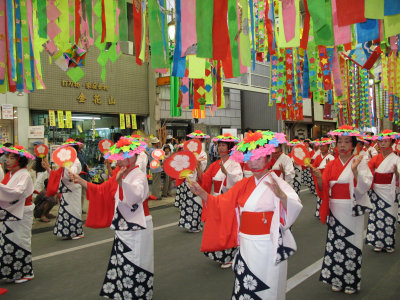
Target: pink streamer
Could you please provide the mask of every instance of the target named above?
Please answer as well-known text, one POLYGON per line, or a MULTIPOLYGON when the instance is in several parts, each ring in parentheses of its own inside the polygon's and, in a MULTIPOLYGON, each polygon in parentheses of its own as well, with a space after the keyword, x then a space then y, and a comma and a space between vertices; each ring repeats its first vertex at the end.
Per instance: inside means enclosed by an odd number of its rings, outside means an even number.
MULTIPOLYGON (((190 107, 189 106, 189 92, 185 92, 187 93, 184 93, 182 99, 182 103, 181 107, 184 108, 190 107)), ((182 80, 182 86, 184 85, 188 87, 189 87, 189 78, 187 77, 183 77, 182 80)))
POLYGON ((341 83, 340 68, 338 54, 337 49, 338 48, 334 47, 333 57, 332 64, 332 73, 334 84, 335 92, 336 96, 340 97, 341 96, 343 95, 341 83))
POLYGON ((294 0, 283 0, 282 3, 282 14, 284 31, 286 42, 288 42, 292 40, 295 36, 296 11, 294 0))
POLYGON ((5 74, 6 68, 5 70, 6 45, 6 36, 5 21, 5 17, 6 1, 0 1, 0 11, 3 11, 3 13, 0 17, 0 36, 4 37, 0 40, 0 80, 5 80, 5 74))
POLYGON ((188 48, 197 43, 196 22, 196 0, 185 0, 181 2, 181 24, 183 24, 181 31, 181 39, 182 47, 181 56, 183 57, 188 48))
POLYGON ((338 25, 337 8, 336 4, 336 0, 332 0, 331 4, 332 6, 332 13, 333 25, 334 35, 335 45, 339 45, 344 44, 351 43, 351 25, 341 26, 338 25))
POLYGON ((390 47, 392 51, 397 52, 398 52, 399 47, 398 42, 399 44, 399 39, 398 35, 394 36, 393 36, 389 38, 390 42, 390 47))

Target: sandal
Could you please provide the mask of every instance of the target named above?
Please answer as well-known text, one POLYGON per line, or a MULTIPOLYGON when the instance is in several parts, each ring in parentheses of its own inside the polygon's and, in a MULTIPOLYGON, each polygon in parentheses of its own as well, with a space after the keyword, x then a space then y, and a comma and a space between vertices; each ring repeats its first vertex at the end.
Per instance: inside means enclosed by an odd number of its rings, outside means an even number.
POLYGON ((41 222, 47 223, 51 221, 45 217, 41 217, 39 220, 41 222))

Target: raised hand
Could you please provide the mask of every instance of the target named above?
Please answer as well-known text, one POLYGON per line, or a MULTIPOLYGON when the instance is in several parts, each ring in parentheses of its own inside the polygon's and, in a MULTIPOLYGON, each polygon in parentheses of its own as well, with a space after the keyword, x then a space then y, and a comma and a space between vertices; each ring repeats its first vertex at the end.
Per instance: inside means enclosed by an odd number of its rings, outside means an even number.
POLYGON ((120 186, 122 183, 122 179, 126 170, 127 170, 127 167, 121 167, 117 175, 116 176, 116 180, 120 186))
POLYGON ((359 155, 356 159, 354 159, 351 165, 351 167, 354 177, 357 178, 358 174, 357 167, 358 169, 358 166, 362 160, 363 159, 363 155, 359 155))
POLYGON ((287 196, 282 190, 277 182, 274 178, 271 178, 271 182, 264 181, 265 186, 266 185, 272 190, 276 197, 280 198, 282 204, 285 209, 287 208, 287 196))
POLYGON ((207 200, 207 196, 208 196, 207 192, 195 181, 189 181, 188 184, 191 191, 195 194, 201 198, 205 201, 207 200))
POLYGON ((280 164, 279 167, 281 172, 283 176, 285 176, 285 172, 284 168, 282 164, 280 164))
POLYGON ((50 172, 51 168, 50 170, 50 166, 47 160, 47 158, 44 158, 41 163, 42 166, 45 170, 46 168, 46 171, 50 172))
POLYGON ((224 164, 221 160, 220 165, 220 167, 223 174, 227 175, 227 171, 225 167, 224 168, 224 164))

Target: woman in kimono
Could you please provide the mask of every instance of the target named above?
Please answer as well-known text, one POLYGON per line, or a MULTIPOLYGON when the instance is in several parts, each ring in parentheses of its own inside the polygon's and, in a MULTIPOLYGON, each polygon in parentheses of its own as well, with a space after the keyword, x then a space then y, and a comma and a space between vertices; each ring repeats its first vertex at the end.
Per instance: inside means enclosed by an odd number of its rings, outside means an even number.
POLYGON ((357 157, 352 154, 357 142, 356 138, 360 134, 351 126, 344 125, 328 134, 335 137, 339 155, 336 159, 327 163, 323 173, 318 169, 312 168, 313 174, 317 179, 319 196, 322 200, 320 211, 320 219, 322 223, 328 225, 326 247, 320 277, 320 281, 330 284, 335 292, 343 291, 347 294, 352 294, 360 290, 364 221, 364 214, 371 206, 367 192, 372 184, 372 175, 367 164, 361 156, 357 157))
MULTIPOLYGON (((330 146, 333 142, 334 141, 328 138, 322 138, 320 142, 319 143, 319 147, 320 153, 314 160, 311 167, 319 169, 322 175, 327 163, 334 160, 334 156, 329 153, 329 148, 330 146)), ((318 195, 318 192, 317 195, 317 199, 316 208, 314 216, 318 218, 319 218, 319 211, 321 203, 321 199, 318 195)), ((316 182, 314 187, 318 188, 318 183, 316 182)))
POLYGON ((31 244, 34 204, 32 204, 33 183, 30 175, 26 168, 29 159, 35 159, 35 157, 28 152, 21 146, 12 146, 8 147, 3 147, 1 151, 6 152, 6 165, 8 172, 0 184, 0 279, 5 279, 10 282, 19 283, 23 283, 34 278, 32 263, 32 259, 31 244))
MULTIPOLYGON (((293 164, 295 175, 293 181, 293 188, 298 195, 300 195, 301 186, 302 168, 301 166, 296 164, 293 158, 293 155, 292 150, 288 155, 291 159, 293 164)), ((303 143, 301 141, 297 139, 293 139, 293 140, 287 143, 287 144, 290 148, 303 143)))
MULTIPOLYGON (((82 168, 79 159, 76 159, 70 167, 68 172, 65 168, 60 168, 56 171, 50 169, 49 163, 45 160, 43 165, 50 174, 49 176, 46 196, 53 196, 57 194, 61 194, 61 198, 57 216, 53 231, 53 234, 65 240, 71 239, 75 240, 83 238, 84 234, 82 224, 82 204, 81 199, 82 187, 71 180, 70 175, 71 173, 80 175, 82 168)), ((59 147, 66 147, 70 146, 74 147, 77 152, 78 150, 78 146, 83 144, 72 139, 69 139, 59 147)))
POLYGON ((254 174, 254 176, 241 180, 225 193, 218 196, 209 195, 198 183, 191 183, 191 189, 205 201, 207 209, 207 219, 204 230, 202 242, 202 251, 216 251, 230 248, 241 245, 235 258, 233 268, 235 275, 234 286, 231 299, 284 299, 286 289, 287 259, 296 249, 296 245, 289 228, 293 223, 302 209, 302 205, 298 196, 288 183, 274 173, 268 170, 267 156, 275 150, 275 146, 285 141, 284 134, 267 131, 258 131, 248 134, 234 149, 231 158, 238 162, 246 161, 254 174))
MULTIPOLYGON (((302 176, 302 185, 304 185, 308 188, 311 193, 315 195, 316 192, 315 189, 314 181, 309 168, 303 167, 302 176)), ((310 145, 311 141, 308 139, 307 139, 303 141, 306 145, 309 151, 311 159, 311 164, 313 161, 313 156, 315 159, 315 152, 320 150, 315 150, 315 147, 311 148, 310 145)))
POLYGON ((154 259, 153 225, 147 201, 149 194, 149 189, 146 174, 141 171, 137 162, 137 156, 144 151, 146 146, 145 142, 127 137, 121 137, 119 141, 111 147, 104 157, 110 160, 116 160, 118 165, 110 179, 101 185, 92 184, 87 182, 75 174, 71 174, 75 182, 87 188, 87 199, 90 201, 86 226, 97 228, 109 227, 115 231, 114 241, 106 274, 100 295, 112 299, 152 299, 153 291, 154 259))
POLYGON ((278 176, 285 180, 289 185, 293 186, 293 182, 295 177, 295 172, 293 164, 292 159, 282 151, 282 144, 279 144, 275 149, 275 150, 271 155, 269 162, 268 169, 274 171, 276 174, 278 176))
MULTIPOLYGON (((181 204, 181 194, 185 193, 184 192, 184 188, 183 185, 184 179, 175 179, 176 191, 176 193, 174 205, 175 207, 180 208, 181 204)), ((174 152, 178 152, 183 150, 183 143, 176 145, 176 151, 174 152)))
MULTIPOLYGON (((186 180, 181 184, 179 185, 180 189, 179 195, 180 197, 180 217, 178 225, 180 227, 186 229, 187 232, 194 233, 199 233, 202 229, 201 219, 202 209, 202 200, 191 192, 188 184, 186 180)), ((207 155, 203 148, 201 152, 197 157, 198 163, 197 168, 200 172, 204 172, 207 166, 207 155)), ((198 130, 197 130, 187 136, 192 139, 196 139, 203 140, 211 137, 198 130)), ((192 175, 188 176, 190 181, 197 181, 197 170, 192 175)))
MULTIPOLYGON (((229 154, 236 142, 237 144, 240 140, 230 134, 223 134, 212 139, 213 142, 217 142, 218 148, 218 153, 221 158, 210 165, 210 166, 205 173, 198 172, 199 183, 206 192, 214 196, 217 196, 226 192, 237 182, 243 179, 243 174, 241 165, 237 162, 229 159, 229 154)), ((225 269, 232 266, 232 261, 237 251, 237 247, 215 252, 204 252, 204 255, 221 264, 221 268, 225 269)), ((203 204, 202 220, 206 222, 207 218, 207 210, 203 204)))
POLYGON ((370 198, 373 209, 369 214, 366 239, 366 244, 370 245, 374 247, 374 251, 379 252, 383 250, 388 253, 394 252, 395 248, 395 239, 396 225, 398 210, 398 204, 396 200, 396 183, 399 179, 400 159, 392 150, 392 145, 399 136, 390 130, 385 130, 376 137, 380 147, 380 153, 369 160, 368 165, 371 171, 374 176, 372 188, 370 192, 370 198))
POLYGON ((360 137, 363 142, 364 145, 362 149, 359 154, 359 155, 363 155, 363 156, 367 161, 368 162, 373 157, 377 155, 379 155, 378 154, 377 150, 373 147, 371 145, 372 141, 372 137, 368 136, 362 136, 364 137, 360 137))

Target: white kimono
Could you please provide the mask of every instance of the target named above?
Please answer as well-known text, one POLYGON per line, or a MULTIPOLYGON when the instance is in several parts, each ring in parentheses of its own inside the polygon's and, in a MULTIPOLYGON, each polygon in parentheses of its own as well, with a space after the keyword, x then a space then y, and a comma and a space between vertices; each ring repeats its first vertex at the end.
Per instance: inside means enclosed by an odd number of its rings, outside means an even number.
POLYGON ((138 165, 141 171, 145 174, 147 174, 147 170, 148 158, 147 154, 143 151, 137 155, 136 165, 138 165))
MULTIPOLYGON (((368 222, 366 239, 366 243, 375 247, 384 248, 394 248, 395 244, 395 237, 398 208, 398 204, 396 201, 396 180, 394 172, 394 166, 397 166, 397 169, 400 170, 400 158, 392 152, 388 155, 380 162, 378 167, 374 171, 374 180, 373 187, 370 193, 370 198, 373 205, 373 208, 369 215, 368 222), (383 183, 379 180, 379 176, 387 177, 388 183, 383 183), (390 176, 391 178, 389 183, 390 176)), ((377 159, 383 158, 381 153, 370 162, 373 163, 377 159)))
POLYGON ((225 160, 224 166, 228 174, 226 175, 222 172, 221 167, 219 170, 216 175, 212 178, 213 182, 218 181, 222 182, 219 192, 215 192, 214 188, 213 190, 212 188, 212 194, 214 195, 218 195, 222 193, 226 193, 235 183, 243 179, 243 174, 241 166, 239 163, 234 161, 230 159, 229 158, 226 162, 225 160), (226 185, 223 184, 225 180, 226 178, 226 185))
MULTIPOLYGON (((60 181, 59 189, 59 193, 61 193, 61 200, 58 212, 58 214, 53 231, 54 235, 65 238, 71 238, 77 236, 83 235, 82 220, 81 221, 82 210, 81 197, 82 189, 81 185, 73 183, 69 176, 69 172, 64 168, 62 177, 60 181)), ((77 158, 70 168, 70 171, 75 174, 81 174, 81 164, 77 158)))
MULTIPOLYGON (((293 165, 293 163, 290 157, 283 153, 282 153, 276 161, 272 167, 271 170, 280 170, 280 165, 282 164, 285 174, 284 180, 292 186, 295 175, 295 171, 293 165)), ((283 178, 283 174, 281 174, 280 177, 283 178)))
POLYGON ((263 178, 259 181, 254 177, 257 186, 256 187, 246 202, 243 208, 240 208, 240 215, 244 212, 265 212, 272 211, 274 212, 271 225, 270 234, 260 235, 250 235, 239 232, 239 241, 240 249, 235 261, 234 269, 236 276, 234 291, 232 299, 240 299, 248 291, 243 285, 247 283, 241 281, 248 276, 255 276, 254 280, 258 283, 258 287, 253 291, 259 297, 266 300, 285 299, 287 270, 287 258, 295 252, 297 248, 296 244, 290 229, 302 209, 302 205, 298 196, 295 191, 291 188, 287 182, 277 176, 274 172, 270 172, 263 178), (276 180, 280 187, 285 193, 287 197, 287 208, 286 210, 281 206, 280 201, 269 187, 263 183, 268 182, 272 183, 272 177, 276 180), (282 225, 280 221, 280 218, 284 221, 282 225))
POLYGON ((34 204, 25 205, 26 199, 32 195, 33 191, 33 183, 30 175, 25 167, 12 174, 10 179, 7 184, 0 183, 0 221, 2 221, 0 224, 0 278, 5 279, 17 280, 25 277, 33 275, 31 247, 31 242, 34 204))

